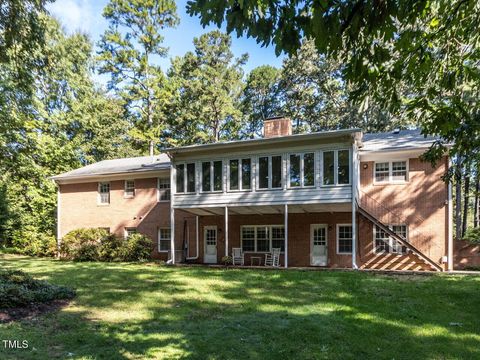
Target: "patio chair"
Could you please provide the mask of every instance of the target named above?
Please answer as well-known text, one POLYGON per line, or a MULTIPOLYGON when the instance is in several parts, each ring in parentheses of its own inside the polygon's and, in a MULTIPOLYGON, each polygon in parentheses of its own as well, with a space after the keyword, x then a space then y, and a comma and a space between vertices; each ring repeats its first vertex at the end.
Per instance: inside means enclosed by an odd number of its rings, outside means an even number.
POLYGON ((265 255, 265 266, 279 267, 280 265, 280 255, 281 249, 279 248, 272 248, 272 252, 265 255))
POLYGON ((244 256, 243 252, 241 248, 232 248, 232 264, 235 265, 244 265, 244 256))

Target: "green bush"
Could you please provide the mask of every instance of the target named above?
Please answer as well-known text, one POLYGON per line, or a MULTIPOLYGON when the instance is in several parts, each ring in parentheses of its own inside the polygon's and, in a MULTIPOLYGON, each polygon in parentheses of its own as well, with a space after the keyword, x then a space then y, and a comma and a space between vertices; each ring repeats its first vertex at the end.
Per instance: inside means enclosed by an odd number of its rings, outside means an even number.
POLYGON ((49 284, 48 282, 34 279, 29 275, 21 271, 0 270, 0 308, 8 308, 24 306, 36 303, 47 302, 59 299, 71 299, 76 295, 74 290, 64 286, 49 284))
POLYGON ((39 232, 31 226, 27 226, 19 232, 14 232, 17 240, 13 241, 12 245, 16 249, 16 252, 22 254, 32 256, 55 256, 57 249, 57 245, 56 238, 53 236, 45 233, 39 232), (21 237, 21 241, 17 239, 20 239, 21 237))
POLYGON ((466 240, 471 243, 476 244, 480 244, 480 227, 476 227, 478 228, 471 228, 467 229, 466 234, 465 232, 464 240, 466 240))
POLYGON ((110 234, 102 239, 100 245, 98 249, 98 260, 103 261, 117 261, 121 260, 121 256, 120 251, 123 241, 124 240, 112 234, 110 234))
POLYGON ((92 228, 83 228, 74 230, 65 235, 62 240, 60 246, 60 258, 79 261, 96 261, 100 259, 99 250, 103 239, 110 236, 108 232, 104 229, 92 228))
POLYGON ((124 261, 144 261, 150 259, 153 246, 153 243, 151 239, 143 234, 136 233, 131 235, 126 239, 122 243, 120 250, 120 258, 124 261))

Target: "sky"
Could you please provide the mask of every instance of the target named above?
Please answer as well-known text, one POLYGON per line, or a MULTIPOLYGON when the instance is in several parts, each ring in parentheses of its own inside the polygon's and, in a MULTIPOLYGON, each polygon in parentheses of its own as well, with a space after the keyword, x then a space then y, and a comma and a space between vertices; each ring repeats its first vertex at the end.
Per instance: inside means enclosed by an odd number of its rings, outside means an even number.
MULTIPOLYGON (((48 5, 48 9, 53 16, 60 20, 65 30, 69 33, 79 30, 90 35, 92 41, 97 42, 108 25, 106 21, 102 16, 103 9, 109 0, 56 0, 56 2, 48 5)), ((168 58, 158 60, 159 65, 166 71, 170 64, 170 57, 180 56, 184 55, 187 51, 193 50, 192 38, 197 37, 206 32, 216 29, 216 25, 203 28, 198 17, 190 17, 186 12, 186 6, 187 0, 177 1, 177 12, 180 18, 180 24, 174 29, 166 29, 163 33, 165 39, 163 44, 169 48, 169 54, 168 58)), ((262 47, 252 38, 237 38, 235 34, 232 34, 232 51, 237 57, 245 53, 249 53, 249 59, 244 68, 247 73, 255 67, 266 64, 278 67, 281 67, 283 56, 277 57, 273 46, 266 47, 262 47)))

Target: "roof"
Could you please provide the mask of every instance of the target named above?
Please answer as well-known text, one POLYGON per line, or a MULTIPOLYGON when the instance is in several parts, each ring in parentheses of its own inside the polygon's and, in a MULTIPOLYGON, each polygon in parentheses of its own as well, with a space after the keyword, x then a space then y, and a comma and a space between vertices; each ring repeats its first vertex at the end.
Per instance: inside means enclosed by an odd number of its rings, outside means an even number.
POLYGON ((351 135, 358 134, 360 137, 361 129, 356 128, 347 129, 317 132, 305 134, 297 134, 286 136, 282 136, 267 138, 261 138, 241 140, 228 141, 212 143, 169 148, 163 150, 168 153, 185 153, 200 150, 210 150, 228 148, 262 144, 262 145, 282 143, 293 141, 299 141, 312 139, 316 139, 346 135, 353 134, 351 135))
POLYGON ((58 180, 76 178, 83 178, 92 176, 117 174, 126 173, 144 172, 164 170, 168 170, 170 167, 170 160, 167 154, 159 154, 161 155, 128 158, 124 158, 102 161, 92 164, 58 175, 52 177, 53 180, 58 180))
POLYGON ((362 152, 375 152, 380 151, 384 152, 389 151, 403 150, 425 148, 431 147, 432 143, 440 139, 439 137, 421 135, 421 129, 415 129, 413 130, 403 130, 390 132, 376 133, 365 133, 363 137, 363 145, 362 152))

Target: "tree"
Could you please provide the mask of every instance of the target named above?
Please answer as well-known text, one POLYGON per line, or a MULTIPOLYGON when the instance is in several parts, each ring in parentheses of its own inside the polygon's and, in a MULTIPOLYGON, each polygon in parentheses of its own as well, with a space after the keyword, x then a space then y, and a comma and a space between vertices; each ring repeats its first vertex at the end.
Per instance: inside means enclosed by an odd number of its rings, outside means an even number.
POLYGON ((284 51, 292 54, 299 48, 304 37, 313 39, 318 52, 329 57, 338 58, 344 66, 342 70, 343 78, 352 85, 351 97, 358 102, 366 103, 373 99, 392 113, 403 111, 412 119, 421 122, 424 133, 439 135, 443 138, 431 148, 428 158, 433 162, 446 152, 445 143, 455 143, 450 151, 451 155, 477 152, 480 147, 480 74, 478 70, 480 33, 479 2, 475 0, 397 1, 377 1, 373 0, 355 1, 316 2, 297 0, 286 3, 282 1, 253 0, 226 2, 221 3, 215 0, 188 1, 187 12, 191 15, 200 15, 203 26, 212 23, 221 26, 225 20, 228 33, 236 31, 238 37, 246 34, 255 38, 263 45, 274 43, 277 53, 284 51), (407 97, 402 96, 400 83, 406 85, 410 91, 407 97))
POLYGON ((110 74, 109 88, 116 91, 125 102, 130 119, 135 123, 135 129, 131 133, 141 149, 148 143, 149 154, 153 155, 154 148, 165 127, 165 107, 171 95, 166 79, 160 67, 154 64, 155 57, 166 57, 168 49, 162 46, 163 38, 161 31, 169 27, 175 27, 179 21, 176 12, 175 2, 171 0, 158 1, 144 0, 111 0, 104 10, 103 15, 109 22, 109 27, 103 35, 99 44, 101 50, 99 56, 101 64, 98 72, 110 74))
POLYGON ((231 50, 231 37, 218 31, 214 31, 193 39, 195 50, 172 60, 172 65, 169 71, 169 77, 176 87, 176 96, 175 109, 172 113, 171 119, 172 129, 178 144, 184 144, 216 142, 222 139, 233 139, 238 138, 242 120, 239 103, 243 85, 242 79, 243 73, 241 68, 249 56, 245 54, 239 58, 235 58, 231 50))
POLYGON ((263 122, 266 118, 282 114, 283 113, 282 104, 280 96, 280 85, 281 71, 273 66, 267 65, 262 65, 252 70, 248 75, 242 97, 242 101, 241 108, 246 120, 242 130, 245 137, 250 138, 258 137, 262 135, 263 122))

